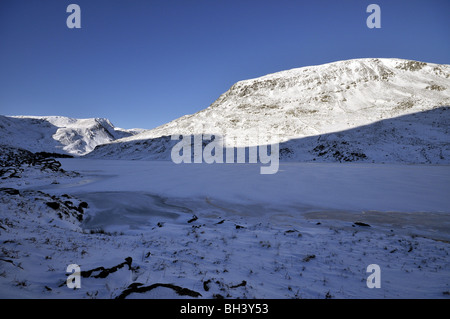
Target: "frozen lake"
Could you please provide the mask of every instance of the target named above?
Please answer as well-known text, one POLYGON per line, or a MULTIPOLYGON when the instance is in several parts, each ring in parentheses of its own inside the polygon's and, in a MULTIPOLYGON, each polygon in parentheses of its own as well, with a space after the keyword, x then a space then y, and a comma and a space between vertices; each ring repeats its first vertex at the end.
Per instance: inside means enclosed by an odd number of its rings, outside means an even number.
POLYGON ((64 188, 70 188, 72 192, 127 191, 149 193, 166 197, 189 198, 210 198, 243 204, 256 203, 279 206, 295 206, 306 210, 331 209, 358 211, 370 210, 379 211, 412 212, 441 212, 450 213, 450 166, 373 164, 281 163, 279 172, 273 175, 259 175, 259 165, 245 164, 175 164, 171 162, 159 161, 95 160, 79 159, 61 159, 64 169, 78 171, 86 177, 84 181, 71 185, 56 185, 54 191, 64 192, 64 188))
POLYGON ((86 218, 83 225, 89 229, 101 228, 108 230, 139 229, 157 220, 171 219, 175 221, 182 215, 190 216, 196 212, 210 214, 268 218, 274 223, 296 223, 297 218, 349 221, 361 220, 373 224, 386 224, 396 227, 414 228, 419 231, 439 233, 440 238, 450 238, 450 166, 371 164, 281 163, 279 173, 272 175, 260 175, 258 165, 244 164, 185 164, 177 165, 170 162, 157 161, 62 159, 64 169, 79 171, 85 178, 74 183, 51 185, 45 190, 60 194, 69 192, 90 203, 92 215, 86 218))

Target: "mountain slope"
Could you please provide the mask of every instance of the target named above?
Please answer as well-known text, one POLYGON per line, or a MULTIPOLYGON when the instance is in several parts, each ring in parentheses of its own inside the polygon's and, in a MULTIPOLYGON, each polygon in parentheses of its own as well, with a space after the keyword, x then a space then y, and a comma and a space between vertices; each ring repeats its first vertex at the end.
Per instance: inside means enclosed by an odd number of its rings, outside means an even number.
POLYGON ((342 131, 295 139, 280 144, 280 157, 285 160, 308 161, 327 162, 331 161, 348 162, 360 161, 382 163, 393 163, 450 164, 450 158, 450 107, 441 107, 432 110, 420 112, 383 120, 366 125, 342 131))
POLYGON ((59 116, 16 116, 12 117, 0 116, 0 144, 22 148, 34 152, 49 152, 66 153, 74 155, 83 155, 94 149, 96 145, 108 143, 114 140, 129 136, 136 132, 116 128, 106 119, 99 118, 77 119, 59 116))
POLYGON ((237 145, 246 145, 243 137, 250 136, 250 143, 255 144, 272 141, 282 142, 290 139, 334 132, 369 124, 380 120, 427 110, 442 106, 450 105, 450 66, 398 59, 356 59, 284 71, 253 79, 238 82, 222 95, 209 107, 193 115, 187 115, 154 129, 123 140, 145 139, 175 134, 190 134, 213 133, 237 136, 237 145))
MULTIPOLYGON (((402 129, 377 146, 379 151, 383 146, 388 148, 386 157, 399 160, 409 156, 396 154, 401 151, 392 145, 418 150, 431 145, 438 147, 449 140, 448 117, 445 106, 450 105, 450 66, 399 59, 356 59, 284 71, 253 79, 238 82, 222 95, 209 107, 193 115, 187 115, 154 129, 97 147, 88 157, 115 157, 135 159, 170 159, 170 149, 175 142, 161 137, 176 134, 194 135, 199 134, 222 134, 227 145, 239 147, 277 142, 288 143, 281 157, 302 160, 319 160, 318 156, 304 156, 319 145, 305 144, 303 138, 310 137, 315 140, 322 135, 348 131, 362 126, 367 127, 358 134, 353 130, 351 139, 368 146, 378 143, 376 139, 384 134, 375 123, 407 115, 418 114, 408 118, 408 126, 420 125, 420 130, 408 130, 403 121, 394 121, 389 130, 396 130, 395 123, 399 123, 402 129), (424 113, 442 107, 441 112, 424 113), (421 123, 423 116, 427 118, 425 124, 421 123)), ((442 162, 442 157, 432 158, 425 156, 411 156, 421 162, 442 162)), ((370 147, 365 150, 370 153, 370 147)))
MULTIPOLYGON (((279 144, 280 160, 286 161, 319 162, 356 162, 393 163, 450 164, 450 107, 441 107, 432 110, 410 114, 384 120, 342 131, 294 139, 279 144)), ((170 160, 172 147, 180 141, 171 139, 169 135, 157 138, 141 140, 131 140, 100 145, 96 147, 94 151, 85 156, 89 158, 103 158, 149 160, 170 160)), ((193 148, 191 148, 191 161, 193 161, 193 148)), ((226 162, 225 154, 222 162, 226 162)), ((246 159, 248 163, 248 153, 246 159)))

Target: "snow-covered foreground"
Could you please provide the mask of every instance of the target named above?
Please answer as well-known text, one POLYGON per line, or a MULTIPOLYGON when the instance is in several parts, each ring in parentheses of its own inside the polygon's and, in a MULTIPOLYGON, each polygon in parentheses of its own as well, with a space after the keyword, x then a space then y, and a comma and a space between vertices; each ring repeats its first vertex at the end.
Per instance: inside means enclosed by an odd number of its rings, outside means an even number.
POLYGON ((259 164, 191 164, 177 165, 169 162, 69 159, 61 159, 64 170, 80 172, 80 176, 67 177, 54 184, 54 178, 41 179, 31 174, 25 179, 0 181, 0 186, 13 188, 0 191, 0 297, 67 298, 416 298, 448 298, 450 294, 450 195, 450 166, 424 165, 329 164, 281 163, 277 175, 261 175, 259 164), (80 289, 69 289, 66 285, 66 267, 70 264, 78 264, 83 272, 80 289), (367 288, 367 268, 369 264, 378 264, 381 270, 381 288, 367 288))

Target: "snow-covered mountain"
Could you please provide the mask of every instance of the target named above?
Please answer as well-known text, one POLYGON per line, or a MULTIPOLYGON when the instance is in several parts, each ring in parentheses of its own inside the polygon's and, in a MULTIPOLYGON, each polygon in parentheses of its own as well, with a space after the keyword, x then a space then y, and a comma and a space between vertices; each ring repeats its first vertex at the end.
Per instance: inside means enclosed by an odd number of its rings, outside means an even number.
POLYGON ((249 80, 241 81, 235 84, 209 107, 195 114, 187 115, 159 127, 97 147, 87 156, 101 158, 152 159, 169 159, 171 146, 176 142, 169 140, 172 134, 194 135, 199 134, 219 134, 224 136, 226 145, 239 147, 269 143, 285 143, 280 146, 282 158, 298 160, 364 160, 374 162, 398 162, 441 163, 450 161, 449 138, 449 113, 446 107, 450 105, 450 66, 400 59, 356 59, 284 71, 249 80))
POLYGON ((34 152, 53 152, 87 156, 93 158, 148 159, 169 160, 172 147, 178 142, 170 139, 170 135, 181 134, 185 135, 218 134, 224 136, 226 146, 242 147, 272 143, 280 143, 280 158, 287 160, 316 161, 349 161, 431 163, 448 163, 450 159, 449 133, 450 79, 450 65, 444 65, 399 59, 372 59, 368 58, 342 61, 284 71, 253 79, 237 82, 206 109, 191 115, 186 115, 152 130, 127 130, 116 128, 105 118, 77 119, 58 116, 18 116, 10 117, 0 116, 0 144, 22 148, 34 152))
POLYGON ((59 116, 0 116, 0 144, 13 146, 33 152, 43 152, 60 153, 76 155, 83 155, 93 150, 97 145, 106 143, 138 133, 140 130, 126 130, 114 127, 112 123, 107 119, 99 118, 77 119, 59 116))

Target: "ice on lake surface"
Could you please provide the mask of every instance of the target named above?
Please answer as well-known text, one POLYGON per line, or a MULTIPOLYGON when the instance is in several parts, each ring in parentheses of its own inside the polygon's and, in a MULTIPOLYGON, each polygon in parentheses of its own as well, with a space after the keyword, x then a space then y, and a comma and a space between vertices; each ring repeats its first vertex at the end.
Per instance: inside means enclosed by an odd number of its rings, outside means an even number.
POLYGON ((91 207, 83 225, 88 229, 121 227, 137 229, 145 225, 155 225, 155 220, 186 218, 200 212, 204 214, 222 216, 226 214, 244 217, 265 217, 276 223, 294 223, 299 217, 345 221, 365 220, 369 223, 384 224, 399 227, 411 227, 431 230, 444 234, 450 234, 450 197, 448 192, 450 188, 450 166, 444 165, 349 164, 317 163, 280 163, 279 173, 271 175, 260 175, 258 165, 242 164, 227 165, 223 164, 193 164, 177 165, 170 162, 151 161, 62 159, 65 169, 73 169, 84 175, 83 180, 68 184, 52 185, 46 190, 56 193, 70 192, 90 203, 91 207))
POLYGON ((89 203, 92 214, 86 216, 82 225, 85 229, 101 229, 107 231, 112 230, 139 229, 143 226, 148 226, 156 224, 155 220, 159 222, 166 219, 176 220, 182 212, 189 214, 190 210, 186 208, 169 204, 162 197, 155 195, 139 192, 93 192, 89 193, 77 194, 78 197, 89 203))

